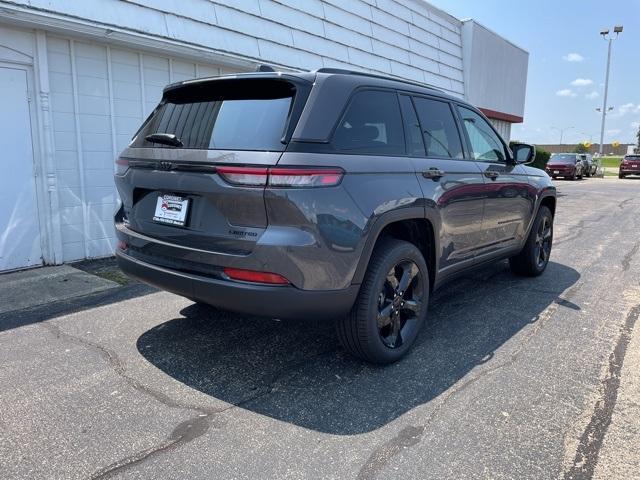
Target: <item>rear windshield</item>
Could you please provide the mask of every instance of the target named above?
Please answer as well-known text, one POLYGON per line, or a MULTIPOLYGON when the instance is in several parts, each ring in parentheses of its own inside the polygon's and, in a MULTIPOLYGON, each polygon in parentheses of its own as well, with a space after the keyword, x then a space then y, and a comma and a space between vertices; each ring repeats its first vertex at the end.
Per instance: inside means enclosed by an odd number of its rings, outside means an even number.
POLYGON ((283 139, 296 88, 286 82, 269 80, 255 80, 249 81, 227 80, 200 85, 196 84, 191 86, 167 92, 162 101, 132 141, 132 147, 175 148, 163 144, 146 141, 148 135, 158 133, 174 134, 182 143, 184 148, 193 149, 280 151, 284 149, 283 139))
POLYGON ((640 155, 626 155, 624 158, 627 160, 636 161, 640 161, 640 155))
POLYGON ((552 154, 549 161, 551 162, 558 163, 562 163, 571 164, 575 163, 576 159, 576 155, 562 154, 552 154))

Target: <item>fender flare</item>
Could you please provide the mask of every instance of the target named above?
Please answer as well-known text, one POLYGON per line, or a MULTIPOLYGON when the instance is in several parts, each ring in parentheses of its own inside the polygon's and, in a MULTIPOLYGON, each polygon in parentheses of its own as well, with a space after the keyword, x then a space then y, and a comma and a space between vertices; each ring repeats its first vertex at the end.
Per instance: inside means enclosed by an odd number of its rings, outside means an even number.
MULTIPOLYGON (((438 252, 439 243, 438 236, 440 221, 435 209, 416 206, 410 206, 387 212, 379 216, 372 224, 366 234, 366 240, 363 248, 351 284, 361 284, 367 269, 374 248, 383 229, 389 225, 396 222, 406 220, 428 220, 432 225, 434 236, 434 245, 435 251, 438 252)), ((434 276, 437 272, 438 264, 439 259, 437 253, 435 254, 435 267, 434 276)))

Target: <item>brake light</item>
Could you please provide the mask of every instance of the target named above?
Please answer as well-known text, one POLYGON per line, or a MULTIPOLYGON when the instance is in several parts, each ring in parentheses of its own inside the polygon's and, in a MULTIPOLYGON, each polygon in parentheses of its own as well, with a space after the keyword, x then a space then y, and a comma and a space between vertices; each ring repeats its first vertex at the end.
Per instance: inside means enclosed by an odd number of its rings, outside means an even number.
POLYGON ((128 170, 129 166, 129 160, 125 158, 117 158, 115 163, 116 165, 116 174, 119 175, 123 175, 128 170))
POLYGON ((343 170, 334 168, 309 169, 299 168, 276 168, 270 168, 268 184, 275 187, 327 187, 339 184, 344 173, 343 170))
POLYGON ((339 184, 344 174, 344 170, 337 168, 298 168, 276 167, 269 168, 263 167, 249 167, 223 166, 217 168, 217 173, 227 182, 235 185, 252 186, 295 187, 327 187, 334 186, 339 184))
POLYGON ((254 186, 264 186, 267 184, 268 170, 266 167, 217 167, 216 171, 223 179, 229 183, 237 185, 254 186))
POLYGON ((224 268, 224 272, 226 276, 233 280, 237 280, 258 283, 262 283, 280 285, 285 285, 290 283, 286 278, 280 275, 273 273, 231 268, 224 268))

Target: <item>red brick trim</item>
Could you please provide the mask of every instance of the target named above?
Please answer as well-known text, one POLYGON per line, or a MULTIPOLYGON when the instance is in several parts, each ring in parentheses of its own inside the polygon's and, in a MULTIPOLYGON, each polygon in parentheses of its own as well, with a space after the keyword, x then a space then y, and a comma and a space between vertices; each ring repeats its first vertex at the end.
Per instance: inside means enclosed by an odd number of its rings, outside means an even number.
POLYGON ((523 117, 496 111, 490 109, 484 108, 479 108, 479 110, 483 112, 487 117, 493 119, 500 120, 512 123, 523 123, 523 117))

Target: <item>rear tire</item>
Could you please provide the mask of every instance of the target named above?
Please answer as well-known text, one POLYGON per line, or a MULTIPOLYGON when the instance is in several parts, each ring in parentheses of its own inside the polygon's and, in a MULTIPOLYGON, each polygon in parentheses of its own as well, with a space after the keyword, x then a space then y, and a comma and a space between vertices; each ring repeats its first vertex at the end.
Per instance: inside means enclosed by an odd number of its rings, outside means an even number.
POLYGON ((512 272, 518 275, 534 277, 543 273, 547 266, 551 252, 553 237, 553 217, 549 208, 541 205, 524 247, 519 254, 509 259, 510 265, 512 272))
POLYGON ((356 301, 350 313, 337 321, 336 325, 338 338, 345 349, 353 355, 367 361, 379 364, 390 364, 402 358, 410 349, 423 325, 426 317, 429 294, 429 278, 427 265, 421 252, 414 244, 405 241, 393 239, 382 239, 376 247, 372 255, 356 301))
POLYGON ((619 174, 619 179, 624 179, 625 177, 625 175, 621 174, 619 174))

